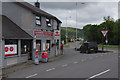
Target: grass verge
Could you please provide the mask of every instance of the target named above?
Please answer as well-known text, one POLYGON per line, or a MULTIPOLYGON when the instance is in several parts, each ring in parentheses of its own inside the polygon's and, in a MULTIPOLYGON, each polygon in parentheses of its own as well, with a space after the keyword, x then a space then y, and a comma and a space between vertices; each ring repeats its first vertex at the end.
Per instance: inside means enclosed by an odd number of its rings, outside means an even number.
MULTIPOLYGON (((104 48, 111 48, 116 49, 120 49, 120 47, 114 46, 105 46, 104 44, 104 48)), ((98 47, 102 47, 102 45, 98 45, 98 47)))

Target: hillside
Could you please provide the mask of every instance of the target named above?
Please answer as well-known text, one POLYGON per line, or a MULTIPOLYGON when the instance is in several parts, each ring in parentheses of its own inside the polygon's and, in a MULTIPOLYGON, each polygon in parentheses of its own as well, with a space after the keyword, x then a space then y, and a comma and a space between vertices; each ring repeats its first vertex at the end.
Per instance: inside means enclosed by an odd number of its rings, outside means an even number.
MULTIPOLYGON (((72 37, 75 37, 76 35, 76 28, 68 27, 67 26, 68 38, 68 39, 72 37)), ((61 36, 62 40, 65 40, 66 39, 65 34, 66 36, 66 27, 61 27, 61 36)), ((77 29, 77 37, 79 38, 83 37, 83 33, 82 29, 77 29)))

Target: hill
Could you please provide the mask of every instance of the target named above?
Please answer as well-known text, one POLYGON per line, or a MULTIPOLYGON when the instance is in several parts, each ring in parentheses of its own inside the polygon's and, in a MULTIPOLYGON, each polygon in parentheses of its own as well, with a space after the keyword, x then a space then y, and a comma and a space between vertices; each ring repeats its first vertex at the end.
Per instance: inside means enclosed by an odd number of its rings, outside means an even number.
MULTIPOLYGON (((68 39, 69 42, 72 36, 72 38, 75 38, 76 34, 76 28, 68 27, 67 26, 68 39)), ((65 34, 66 36, 66 27, 61 27, 61 39, 65 41, 66 37, 65 34)), ((83 30, 81 29, 77 29, 77 38, 79 38, 83 37, 83 30)))

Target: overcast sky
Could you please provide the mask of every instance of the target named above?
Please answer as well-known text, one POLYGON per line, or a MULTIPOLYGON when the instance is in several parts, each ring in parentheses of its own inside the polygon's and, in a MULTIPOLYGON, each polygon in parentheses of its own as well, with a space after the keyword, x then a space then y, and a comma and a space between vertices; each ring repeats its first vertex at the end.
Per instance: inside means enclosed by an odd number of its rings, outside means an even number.
POLYGON ((67 21, 67 26, 72 27, 76 27, 76 8, 77 10, 77 28, 78 28, 82 29, 83 27, 84 26, 88 24, 99 24, 103 22, 103 17, 108 16, 112 16, 110 17, 114 18, 114 20, 118 19, 118 2, 84 2, 84 5, 83 2, 77 2, 77 6, 76 7, 76 2, 41 2, 41 9, 55 16, 62 21, 62 27, 66 27, 66 23, 67 21))

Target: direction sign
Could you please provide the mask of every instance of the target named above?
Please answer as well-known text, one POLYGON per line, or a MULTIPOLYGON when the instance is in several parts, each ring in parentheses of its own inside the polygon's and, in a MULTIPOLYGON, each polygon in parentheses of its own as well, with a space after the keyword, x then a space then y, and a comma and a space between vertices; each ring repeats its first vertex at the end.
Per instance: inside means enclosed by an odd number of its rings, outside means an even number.
POLYGON ((100 30, 104 38, 105 38, 109 30, 100 30))

